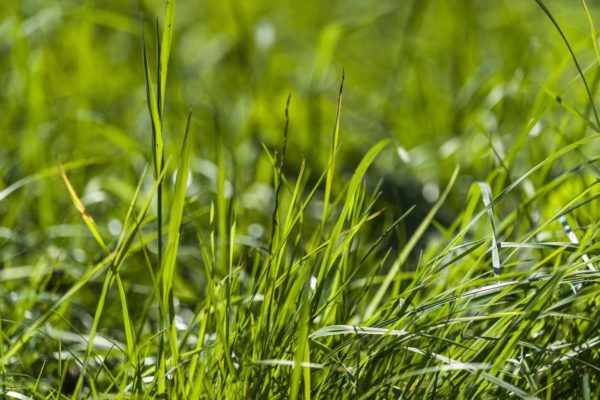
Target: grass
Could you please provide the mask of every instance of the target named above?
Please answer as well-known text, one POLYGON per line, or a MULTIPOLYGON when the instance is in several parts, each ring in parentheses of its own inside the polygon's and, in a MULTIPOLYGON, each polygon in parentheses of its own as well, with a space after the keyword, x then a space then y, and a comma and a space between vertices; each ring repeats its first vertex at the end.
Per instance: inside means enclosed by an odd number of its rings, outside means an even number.
POLYGON ((600 63, 595 25, 598 9, 582 0, 575 12, 571 3, 556 1, 474 3, 465 0, 362 4, 307 2, 303 9, 259 1, 231 7, 180 2, 140 2, 133 8, 116 1, 53 4, 42 0, 0 5, 0 75, 7 84, 3 97, 0 198, 0 394, 16 399, 121 398, 353 398, 596 398, 600 397, 599 222, 598 118, 594 104, 600 80, 600 63), (158 21, 138 16, 160 14, 158 21))

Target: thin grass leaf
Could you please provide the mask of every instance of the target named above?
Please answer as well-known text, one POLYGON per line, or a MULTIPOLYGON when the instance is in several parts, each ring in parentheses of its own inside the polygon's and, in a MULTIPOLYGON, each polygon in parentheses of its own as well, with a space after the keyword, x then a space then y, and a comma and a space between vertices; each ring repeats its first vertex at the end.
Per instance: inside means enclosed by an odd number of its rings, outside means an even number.
POLYGON ((385 277, 383 282, 373 297, 365 312, 366 319, 374 315, 385 295, 390 285, 408 258, 410 254, 442 205, 454 184, 458 175, 459 170, 457 167, 454 171, 446 188, 427 215, 420 224, 413 235, 403 249, 385 277))
POLYGON ((336 106, 336 115, 334 128, 332 136, 331 146, 325 186, 325 190, 323 203, 322 224, 322 230, 325 225, 328 215, 328 211, 335 170, 335 164, 337 151, 339 144, 340 126, 341 108, 345 73, 342 68, 342 76, 336 106))
MULTIPOLYGON (((282 185, 283 169, 285 161, 287 145, 289 125, 289 108, 291 99, 291 95, 288 95, 285 108, 285 119, 282 142, 281 153, 275 176, 274 191, 274 204, 271 222, 271 233, 269 243, 269 254, 272 254, 273 244, 278 226, 278 218, 280 194, 282 185)), ((267 151, 267 156, 274 162, 272 157, 267 151)), ((291 206, 289 210, 293 210, 291 206)))
POLYGON ((131 315, 127 306, 127 295, 123 283, 119 274, 116 274, 116 279, 118 291, 120 299, 122 312, 123 322, 125 334, 127 345, 127 352, 130 362, 133 363, 137 360, 136 348, 136 343, 135 332, 133 328, 133 323, 131 320, 130 315, 131 315))
POLYGON ((595 131, 600 131, 599 126, 593 121, 588 118, 584 113, 580 111, 572 105, 562 97, 546 86, 542 86, 543 90, 547 93, 549 97, 562 107, 585 123, 588 127, 595 131))
POLYGON ((557 30, 562 39, 567 47, 580 76, 585 87, 586 92, 592 108, 596 124, 595 123, 596 127, 600 127, 600 118, 597 112, 592 94, 589 86, 575 54, 570 44, 562 30, 553 15, 546 6, 542 0, 535 0, 538 5, 548 17, 557 30))
POLYGON ((499 249, 497 236, 496 231, 496 225, 494 215, 493 208, 491 204, 493 198, 490 186, 485 182, 477 182, 478 185, 481 191, 482 200, 487 211, 491 226, 492 230, 492 241, 491 245, 492 259, 492 265, 494 273, 496 276, 500 275, 502 266, 501 265, 499 257, 499 249))
MULTIPOLYGON (((36 182, 38 182, 48 178, 61 175, 61 169, 58 165, 53 167, 47 168, 34 174, 25 177, 13 183, 0 191, 0 202, 4 200, 19 189, 36 182)), ((98 158, 88 158, 65 163, 62 168, 65 172, 82 168, 102 163, 106 161, 104 158, 96 157, 98 158)))
POLYGON ((325 284, 324 279, 331 269, 339 253, 337 246, 338 240, 342 232, 344 224, 348 215, 353 208, 354 196, 359 187, 364 176, 368 169, 380 152, 390 144, 390 140, 384 139, 373 146, 363 158, 357 167, 352 177, 348 188, 345 202, 342 208, 341 214, 338 220, 334 226, 329 236, 329 242, 326 248, 322 264, 324 266, 319 269, 319 273, 317 277, 317 286, 313 298, 313 314, 315 313, 325 284))
POLYGON ((62 178, 70 194, 73 203, 81 215, 85 223, 95 239, 102 248, 107 254, 111 254, 103 239, 92 216, 88 212, 83 203, 78 196, 75 190, 71 184, 67 176, 61 163, 59 161, 58 165, 62 178))
POLYGON ((31 323, 17 339, 13 341, 0 360, 0 367, 4 368, 11 358, 17 354, 21 349, 40 329, 54 314, 59 307, 67 302, 77 293, 90 281, 101 272, 105 270, 110 264, 115 254, 111 254, 93 266, 64 294, 51 306, 49 310, 45 312, 31 323))
MULTIPOLYGON (((173 289, 176 261, 179 244, 185 201, 186 190, 189 176, 189 167, 191 148, 189 138, 189 134, 191 119, 191 112, 189 112, 187 117, 185 130, 182 142, 174 193, 168 230, 168 238, 165 251, 165 255, 158 279, 162 281, 162 293, 163 309, 168 311, 168 319, 165 324, 169 331, 169 339, 172 361, 175 366, 179 363, 179 352, 175 322, 175 310, 173 289)), ((179 374, 182 372, 178 369, 175 371, 179 374)))
MULTIPOLYGON (((131 245, 140 228, 146 213, 150 205, 155 193, 163 179, 164 175, 164 171, 155 182, 151 192, 142 209, 141 213, 136 220, 134 225, 129 231, 126 237, 122 242, 122 246, 112 253, 107 261, 112 261, 111 268, 105 279, 102 290, 99 296, 93 323, 89 333, 89 341, 82 367, 82 372, 74 390, 73 395, 73 400, 78 396, 82 386, 84 374, 88 360, 92 353, 94 340, 104 308, 107 294, 110 289, 131 245)), ((77 291, 83 287, 83 285, 77 287, 77 291)))
MULTIPOLYGON (((559 218, 559 221, 562 225, 571 243, 576 246, 579 246, 579 241, 576 234, 571 228, 567 221, 565 216, 561 215, 559 218)), ((581 255, 582 260, 586 263, 587 268, 592 271, 597 270, 591 262, 590 258, 586 253, 581 255)))
POLYGON ((501 379, 486 372, 480 372, 482 377, 495 385, 504 389, 508 392, 517 396, 523 399, 530 400, 540 399, 539 398, 501 379))
POLYGON ((162 127, 162 121, 159 112, 158 102, 152 79, 147 55, 143 21, 143 19, 141 28, 142 32, 142 50, 144 71, 145 75, 146 91, 147 105, 151 119, 152 131, 152 142, 153 168, 155 179, 159 175, 162 170, 164 147, 162 127))
POLYGON ((161 106, 160 110, 161 116, 164 110, 166 87, 168 67, 170 57, 173 33, 174 31, 174 24, 176 4, 176 0, 166 0, 165 13, 165 25, 162 31, 162 38, 160 50, 159 64, 160 78, 159 82, 160 92, 159 100, 161 106))
POLYGON ((373 335, 380 336, 384 335, 397 336, 408 336, 413 335, 409 332, 404 330, 394 330, 383 328, 359 326, 341 325, 330 325, 322 328, 310 334, 309 339, 313 340, 324 337, 349 334, 358 335, 373 335))
POLYGON ((598 65, 600 65, 600 48, 598 44, 598 36, 596 32, 595 26, 589 8, 588 8, 586 0, 581 0, 581 3, 584 9, 585 13, 587 17, 590 30, 591 41, 593 45, 598 65))

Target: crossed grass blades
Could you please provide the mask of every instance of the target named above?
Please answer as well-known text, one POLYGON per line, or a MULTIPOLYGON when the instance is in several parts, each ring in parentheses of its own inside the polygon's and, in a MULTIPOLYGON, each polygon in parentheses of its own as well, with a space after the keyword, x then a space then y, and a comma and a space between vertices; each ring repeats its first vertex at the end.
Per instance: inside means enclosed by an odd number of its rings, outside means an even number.
MULTIPOLYGON (((390 220, 379 206, 380 186, 369 187, 368 170, 394 142, 387 138, 367 150, 348 180, 339 181, 339 155, 343 150, 340 126, 345 77, 342 73, 326 167, 316 178, 303 160, 295 177, 286 174, 288 137, 293 134, 293 102, 289 96, 284 110, 282 146, 278 152, 264 147, 274 182, 269 232, 260 243, 244 243, 237 225, 246 219, 228 192, 224 139, 217 128, 213 143, 217 170, 214 193, 200 208, 187 193, 192 150, 197 146, 190 112, 182 135, 167 136, 165 103, 176 3, 168 1, 162 32, 156 23, 154 77, 142 24, 142 53, 151 130, 151 180, 144 169, 132 194, 118 238, 109 240, 70 178, 80 170, 100 161, 92 159, 66 162, 21 179, 0 192, 2 202, 23 187, 59 175, 98 252, 96 259, 65 285, 41 263, 23 271, 18 266, 2 269, 2 281, 18 279, 27 282, 15 306, 2 305, 0 352, 1 388, 3 395, 14 398, 356 398, 563 398, 576 395, 589 399, 599 397, 598 225, 598 157, 585 156, 587 149, 597 149, 599 123, 593 101, 594 84, 588 86, 585 71, 553 15, 542 1, 535 0, 565 42, 589 98, 589 110, 582 112, 548 88, 541 92, 505 157, 489 144, 498 161, 486 180, 473 183, 459 215, 447 227, 435 219, 460 176, 458 168, 452 172, 448 184, 405 241, 394 244, 395 235, 415 209, 409 208, 390 220), (566 111, 561 122, 582 121, 592 133, 555 148, 524 171, 516 155, 524 151, 530 132, 544 116, 546 103, 557 101, 566 111), (92 290, 93 311, 78 329, 73 313, 83 309, 77 302, 92 290), (148 277, 143 296, 136 296, 136 274, 148 277), (178 144, 178 151, 166 152, 168 139, 178 144), (561 185, 579 188, 556 196, 561 185), (181 262, 183 253, 192 251, 192 263, 181 262)), ((592 17, 584 1, 595 53, 600 60, 592 17)))

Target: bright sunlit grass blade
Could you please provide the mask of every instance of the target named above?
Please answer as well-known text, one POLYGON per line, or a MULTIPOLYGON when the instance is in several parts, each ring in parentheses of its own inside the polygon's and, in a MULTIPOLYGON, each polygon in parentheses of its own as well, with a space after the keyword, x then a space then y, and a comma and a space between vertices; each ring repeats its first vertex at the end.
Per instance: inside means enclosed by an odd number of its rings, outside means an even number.
POLYGON ((92 216, 90 215, 71 184, 61 164, 59 162, 58 166, 63 180, 68 190, 71 197, 73 203, 81 215, 85 223, 89 229, 95 239, 101 247, 106 253, 110 253, 110 252, 103 239, 92 216))
POLYGON ((491 203, 493 198, 490 186, 484 182, 478 182, 478 185, 481 191, 482 200, 487 211, 491 226, 492 232, 491 248, 492 258, 492 265, 495 276, 501 274, 501 266, 499 256, 499 249, 497 236, 496 231, 496 226, 493 209, 491 203))

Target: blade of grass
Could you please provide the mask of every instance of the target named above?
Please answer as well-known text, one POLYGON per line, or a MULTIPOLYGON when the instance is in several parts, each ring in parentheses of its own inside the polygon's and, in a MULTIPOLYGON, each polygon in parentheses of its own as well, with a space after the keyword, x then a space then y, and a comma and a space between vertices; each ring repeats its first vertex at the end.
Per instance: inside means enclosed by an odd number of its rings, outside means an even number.
MULTIPOLYGON (((0 191, 0 202, 3 201, 13 193, 19 189, 33 183, 41 181, 48 178, 61 175, 61 170, 58 165, 43 170, 23 178, 17 181, 0 191)), ((90 158, 68 162, 63 165, 63 170, 66 171, 74 170, 105 162, 107 160, 97 157, 99 158, 90 158)))
POLYGON ((340 125, 341 107, 345 74, 344 70, 342 70, 342 76, 338 96, 336 107, 336 115, 335 124, 333 132, 326 180, 323 204, 322 224, 321 229, 323 232, 328 216, 328 212, 329 204, 335 171, 335 162, 337 151, 339 145, 340 125))
POLYGON ((63 168, 62 164, 58 161, 58 166, 63 180, 68 190, 73 203, 81 215, 83 220, 98 243, 107 254, 111 254, 105 243, 100 233, 94 220, 91 215, 90 215, 71 184, 63 168))
POLYGON ((492 241, 491 245, 492 257, 492 265, 494 273, 497 277, 501 272, 501 266, 499 256, 499 250, 497 237, 496 232, 496 226, 494 217, 493 208, 490 204, 493 198, 490 186, 485 182, 477 182, 481 192, 482 200, 487 211, 491 226, 492 230, 492 241))
POLYGON ((159 84, 160 82, 160 90, 159 101, 161 114, 163 113, 165 98, 167 75, 173 35, 176 3, 176 0, 166 0, 164 28, 162 32, 162 41, 160 49, 159 63, 160 77, 159 84))
POLYGON ((459 169, 456 167, 445 190, 424 219, 422 221, 413 235, 405 246, 385 277, 383 282, 371 301, 364 314, 367 319, 374 315, 385 295, 396 274, 397 274, 420 239, 445 200, 454 184, 458 175, 459 169))
POLYGON ((352 177, 348 187, 346 200, 342 208, 341 214, 331 232, 328 239, 329 243, 326 249, 323 257, 322 266, 319 270, 317 278, 317 287, 313 296, 312 313, 316 312, 319 303, 321 299, 321 295, 325 285, 325 278, 329 272, 335 261, 334 253, 336 254, 338 239, 342 231, 347 215, 352 211, 353 207, 354 196, 365 174, 370 166, 381 151, 389 145, 390 140, 384 139, 373 146, 363 158, 357 167, 352 177))
POLYGON ((142 51, 146 88, 147 105, 151 119, 152 133, 152 144, 153 166, 153 171, 156 179, 162 170, 164 148, 162 126, 161 118, 159 113, 158 102, 151 75, 146 48, 143 19, 142 20, 141 28, 142 34, 142 51))
POLYGON ((583 7, 589 23, 591 40, 592 41, 598 64, 600 65, 600 49, 598 43, 598 37, 589 8, 588 8, 586 0, 580 0, 583 7))
POLYGON ((165 325, 169 330, 169 339, 173 364, 177 365, 179 361, 179 356, 176 327, 175 322, 175 310, 173 289, 176 261, 180 238, 185 201, 186 188, 187 186, 191 147, 189 139, 189 132, 191 120, 191 112, 189 112, 187 117, 185 130, 182 142, 179 163, 177 170, 177 174, 169 223, 168 236, 165 253, 164 262, 159 275, 158 279, 162 281, 162 294, 163 308, 168 311, 168 320, 165 321, 165 325))
MULTIPOLYGON (((83 382, 84 374, 88 361, 93 349, 93 343, 104 308, 106 297, 125 258, 129 249, 141 226, 145 215, 164 176, 164 170, 153 186, 151 192, 135 222, 133 227, 128 231, 124 228, 122 234, 126 238, 118 241, 123 245, 114 252, 110 254, 108 260, 112 261, 109 272, 106 276, 100 296, 99 296, 93 323, 89 333, 89 339, 87 348, 81 369, 81 373, 72 397, 74 400, 79 395, 83 382)), ((121 307, 127 307, 123 302, 121 307)))
POLYGON ((542 0, 535 0, 538 5, 548 17, 554 26, 557 30, 563 41, 567 47, 570 54, 581 78, 585 87, 586 92, 592 108, 596 124, 596 127, 600 127, 600 118, 597 112, 592 94, 584 74, 575 54, 568 40, 553 15, 546 6, 542 0))

